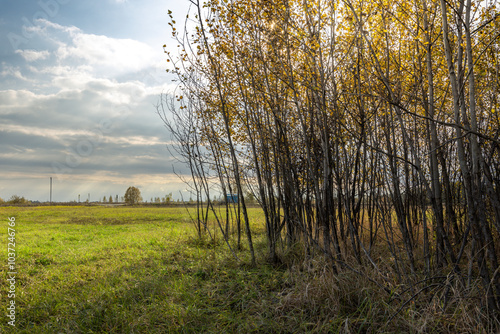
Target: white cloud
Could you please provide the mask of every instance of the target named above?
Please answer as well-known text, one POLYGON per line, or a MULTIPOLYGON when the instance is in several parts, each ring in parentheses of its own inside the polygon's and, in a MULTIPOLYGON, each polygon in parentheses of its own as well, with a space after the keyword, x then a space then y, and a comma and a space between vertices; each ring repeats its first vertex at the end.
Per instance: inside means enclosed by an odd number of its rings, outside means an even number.
POLYGON ((35 21, 38 25, 28 26, 23 28, 29 33, 35 34, 57 40, 49 30, 50 28, 70 34, 81 32, 81 30, 74 26, 63 26, 52 22, 45 19, 39 19, 35 21))
MULTIPOLYGON (((30 70, 35 77, 41 81, 37 88, 76 89, 80 89, 88 83, 100 78, 119 81, 130 80, 141 82, 148 86, 161 86, 163 78, 158 78, 159 75, 164 74, 163 54, 144 43, 133 39, 119 39, 102 35, 88 34, 73 26, 64 26, 45 20, 37 20, 37 25, 29 27, 31 34, 38 36, 44 51, 29 50, 17 50, 16 53, 20 55, 30 63, 41 60, 47 60, 43 63, 35 65, 27 64, 26 68, 30 70), (54 58, 50 57, 53 53, 54 58)), ((20 72, 2 73, 16 76, 21 78, 20 72)))
POLYGON ((33 126, 11 125, 5 125, 3 128, 4 131, 9 132, 18 132, 25 135, 45 137, 56 140, 64 141, 66 139, 70 137, 83 136, 94 136, 94 134, 87 130, 76 130, 54 129, 50 129, 37 127, 33 126))
POLYGON ((123 136, 121 137, 106 137, 105 140, 106 143, 112 143, 122 145, 129 145, 134 146, 136 145, 141 146, 145 146, 164 145, 174 143, 170 141, 168 142, 158 137, 152 136, 123 136))
POLYGON ((30 105, 32 101, 36 96, 33 92, 26 90, 5 90, 0 92, 0 116, 2 109, 9 113, 12 106, 21 107, 30 105))
POLYGON ((45 50, 41 51, 31 50, 16 50, 15 53, 20 54, 26 61, 31 62, 48 58, 50 54, 49 51, 45 50))
POLYGON ((21 72, 19 67, 10 66, 6 65, 3 63, 2 70, 0 73, 0 75, 4 77, 8 77, 8 76, 22 80, 28 82, 33 81, 29 79, 24 76, 21 72))
POLYGON ((95 69, 94 73, 104 73, 113 75, 136 72, 151 66, 159 59, 159 53, 146 44, 132 39, 120 39, 112 38, 102 35, 87 34, 78 29, 71 29, 57 25, 50 24, 50 26, 69 34, 70 41, 65 43, 61 43, 56 52, 57 57, 62 61, 69 61, 82 62, 90 65, 95 69))

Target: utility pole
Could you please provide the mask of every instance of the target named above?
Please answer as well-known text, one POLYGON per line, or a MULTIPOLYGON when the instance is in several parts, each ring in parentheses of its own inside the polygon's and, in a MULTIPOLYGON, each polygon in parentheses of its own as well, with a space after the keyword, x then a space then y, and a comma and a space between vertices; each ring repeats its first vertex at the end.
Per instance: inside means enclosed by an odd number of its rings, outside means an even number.
POLYGON ((52 202, 52 177, 50 177, 50 205, 52 202))

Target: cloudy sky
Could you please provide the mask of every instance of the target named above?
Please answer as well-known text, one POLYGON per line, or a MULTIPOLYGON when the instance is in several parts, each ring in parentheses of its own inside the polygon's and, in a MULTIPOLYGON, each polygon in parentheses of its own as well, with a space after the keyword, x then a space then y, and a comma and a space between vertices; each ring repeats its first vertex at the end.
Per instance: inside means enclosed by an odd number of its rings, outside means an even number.
MULTIPOLYGON (((186 188, 171 171, 175 161, 166 148, 171 139, 154 108, 162 92, 171 92, 175 87, 165 70, 166 66, 163 44, 175 49, 169 28, 167 10, 172 10, 177 17, 185 16, 188 7, 187 0, 2 0, 0 23, 0 198, 8 199, 14 194, 33 200, 49 201, 49 178, 53 176, 53 201, 60 201, 83 200, 90 194, 91 202, 106 196, 123 196, 128 186, 134 185, 140 188, 145 200, 172 192, 175 198, 179 197, 179 191, 186 188)), ((176 171, 182 171, 182 166, 176 165, 176 171)))

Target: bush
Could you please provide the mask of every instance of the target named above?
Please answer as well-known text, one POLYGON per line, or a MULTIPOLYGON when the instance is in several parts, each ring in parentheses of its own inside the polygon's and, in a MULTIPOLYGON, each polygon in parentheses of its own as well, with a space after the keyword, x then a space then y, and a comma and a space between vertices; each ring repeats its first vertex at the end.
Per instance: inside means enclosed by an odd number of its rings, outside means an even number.
POLYGON ((21 197, 17 195, 14 195, 9 199, 8 203, 11 204, 19 205, 20 204, 26 204, 29 202, 23 197, 21 197))

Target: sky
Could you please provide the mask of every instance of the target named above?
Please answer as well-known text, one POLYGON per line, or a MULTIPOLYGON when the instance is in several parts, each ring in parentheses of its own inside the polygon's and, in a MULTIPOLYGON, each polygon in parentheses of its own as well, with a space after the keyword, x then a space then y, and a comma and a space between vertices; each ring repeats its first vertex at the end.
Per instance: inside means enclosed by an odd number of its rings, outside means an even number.
POLYGON ((0 31, 0 198, 7 200, 14 194, 35 201, 48 201, 50 196, 50 180, 52 176, 52 201, 73 201, 90 199, 94 201, 111 196, 123 196, 129 186, 138 186, 144 199, 149 201, 151 197, 161 197, 172 192, 175 200, 182 195, 189 198, 186 185, 172 171, 183 174, 186 170, 167 149, 173 140, 156 113, 155 105, 159 102, 160 94, 173 92, 175 85, 166 71, 167 65, 163 47, 174 50, 177 45, 171 36, 167 12, 172 9, 174 17, 186 17, 189 0, 1 0, 0 31))

